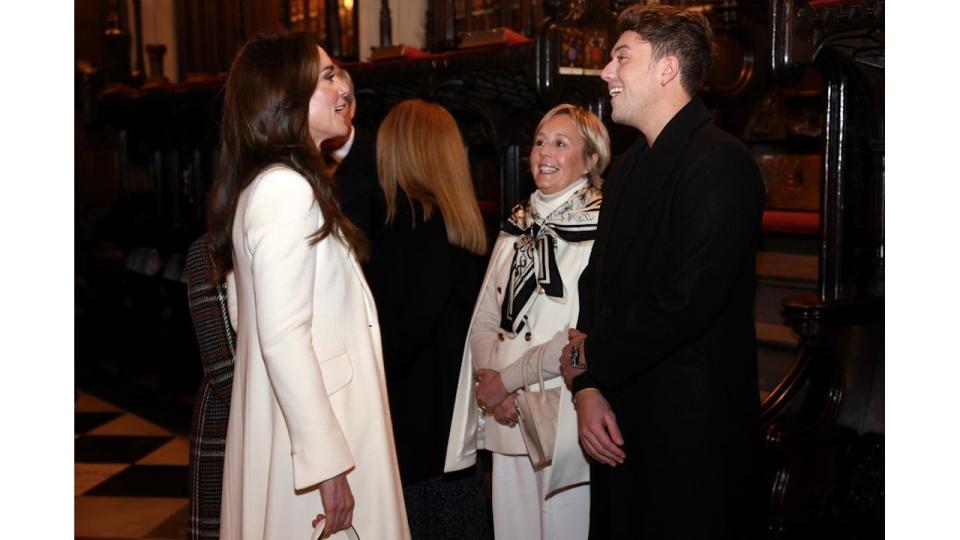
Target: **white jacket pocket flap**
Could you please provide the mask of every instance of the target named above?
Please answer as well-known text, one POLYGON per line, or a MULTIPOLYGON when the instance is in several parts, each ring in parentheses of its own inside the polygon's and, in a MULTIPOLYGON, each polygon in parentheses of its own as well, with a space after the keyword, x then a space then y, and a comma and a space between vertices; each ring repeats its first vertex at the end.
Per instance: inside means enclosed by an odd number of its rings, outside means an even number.
POLYGON ((324 384, 328 396, 331 396, 349 383, 352 378, 352 364, 346 351, 322 361, 320 364, 324 384))

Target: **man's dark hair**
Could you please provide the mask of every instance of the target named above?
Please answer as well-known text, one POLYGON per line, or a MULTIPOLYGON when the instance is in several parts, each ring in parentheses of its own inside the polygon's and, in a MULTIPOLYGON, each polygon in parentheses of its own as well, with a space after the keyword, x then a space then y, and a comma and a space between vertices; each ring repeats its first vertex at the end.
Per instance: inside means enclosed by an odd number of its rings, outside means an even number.
POLYGON ((665 5, 633 5, 619 14, 617 26, 620 33, 632 31, 651 44, 653 60, 659 60, 669 55, 675 55, 680 62, 681 78, 681 85, 689 95, 694 96, 708 74, 713 37, 710 25, 703 13, 678 7, 665 5))

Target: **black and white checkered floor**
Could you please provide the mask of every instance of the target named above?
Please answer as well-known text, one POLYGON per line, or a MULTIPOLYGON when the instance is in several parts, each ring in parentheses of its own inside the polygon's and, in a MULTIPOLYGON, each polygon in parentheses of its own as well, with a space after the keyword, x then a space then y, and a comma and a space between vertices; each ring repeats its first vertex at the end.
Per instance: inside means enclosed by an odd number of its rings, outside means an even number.
POLYGON ((84 392, 79 392, 75 414, 75 535, 76 539, 147 540, 182 539, 186 537, 188 510, 188 440, 104 400, 84 392))

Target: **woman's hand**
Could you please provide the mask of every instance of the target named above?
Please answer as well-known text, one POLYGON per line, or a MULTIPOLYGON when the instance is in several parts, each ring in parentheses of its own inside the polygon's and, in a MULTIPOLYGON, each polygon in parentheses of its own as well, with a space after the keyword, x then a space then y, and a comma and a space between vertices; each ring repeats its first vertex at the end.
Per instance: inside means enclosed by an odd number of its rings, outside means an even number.
POLYGON ((320 538, 326 538, 339 531, 348 528, 352 523, 352 515, 354 507, 354 499, 345 472, 320 483, 319 488, 325 514, 319 514, 312 524, 315 528, 320 519, 325 519, 324 528, 320 538))
POLYGON ((509 427, 515 426, 518 420, 518 411, 515 403, 517 394, 515 392, 508 395, 506 399, 503 400, 492 410, 495 420, 499 423, 509 427))
POLYGON ((501 377, 500 372, 488 369, 478 369, 475 374, 475 379, 478 383, 476 390, 477 399, 480 405, 485 409, 492 409, 501 403, 508 396, 508 392, 503 383, 501 377))

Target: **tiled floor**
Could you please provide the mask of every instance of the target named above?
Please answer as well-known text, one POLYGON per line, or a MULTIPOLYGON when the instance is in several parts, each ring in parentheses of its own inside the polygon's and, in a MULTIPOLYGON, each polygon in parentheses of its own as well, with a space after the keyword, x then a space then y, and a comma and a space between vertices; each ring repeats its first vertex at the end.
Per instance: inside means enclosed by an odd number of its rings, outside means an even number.
POLYGON ((79 392, 75 415, 75 535, 76 539, 145 540, 182 539, 186 537, 188 509, 188 440, 110 403, 85 392, 79 392))

